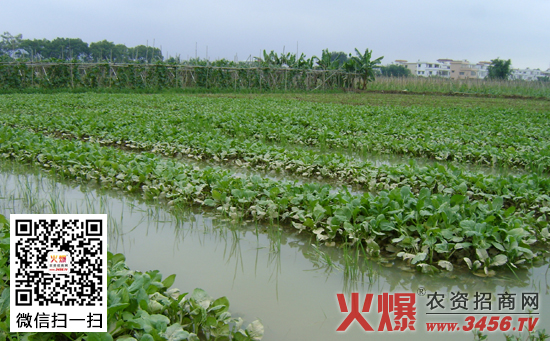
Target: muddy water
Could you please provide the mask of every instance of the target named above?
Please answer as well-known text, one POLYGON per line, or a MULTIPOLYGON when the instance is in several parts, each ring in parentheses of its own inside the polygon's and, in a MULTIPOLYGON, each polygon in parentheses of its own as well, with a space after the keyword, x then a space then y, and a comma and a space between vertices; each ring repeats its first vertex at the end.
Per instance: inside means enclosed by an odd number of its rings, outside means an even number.
MULTIPOLYGON (((525 293, 537 293, 539 298, 538 321, 537 328, 550 330, 550 288, 548 263, 541 263, 528 270, 502 273, 492 278, 480 278, 458 270, 431 276, 412 271, 397 260, 370 261, 339 249, 312 246, 315 242, 307 236, 287 231, 278 226, 258 225, 248 222, 235 223, 210 213, 191 210, 170 213, 162 205, 142 202, 139 198, 114 191, 103 191, 93 187, 71 183, 62 183, 31 169, 4 162, 0 170, 0 213, 6 215, 13 213, 107 213, 109 217, 109 251, 125 253, 130 268, 144 271, 157 268, 166 276, 173 273, 177 275, 175 286, 186 292, 200 286, 214 297, 227 296, 234 316, 241 316, 248 323, 259 317, 265 326, 264 340, 337 340, 387 339, 406 340, 439 340, 443 337, 452 340, 474 339, 472 332, 426 332, 426 322, 452 322, 464 326, 467 315, 482 318, 513 316, 512 327, 519 327, 518 319, 527 315, 521 306, 521 296, 525 293), (417 293, 428 295, 416 295, 415 331, 377 332, 382 315, 377 312, 378 294, 417 293), (348 314, 340 312, 336 295, 345 292, 347 301, 351 292, 359 292, 361 309, 366 294, 375 294, 369 312, 362 314, 375 331, 365 332, 355 320, 345 332, 335 332, 348 314), (451 310, 450 296, 459 292, 470 294, 466 310, 451 310), (492 293, 491 306, 491 310, 474 309, 474 297, 475 293, 492 293), (499 310, 498 295, 506 292, 516 294, 514 310, 499 310), (442 308, 428 309, 428 296, 436 293, 445 295, 442 308)), ((489 332, 490 339, 504 339, 499 332, 489 332)))

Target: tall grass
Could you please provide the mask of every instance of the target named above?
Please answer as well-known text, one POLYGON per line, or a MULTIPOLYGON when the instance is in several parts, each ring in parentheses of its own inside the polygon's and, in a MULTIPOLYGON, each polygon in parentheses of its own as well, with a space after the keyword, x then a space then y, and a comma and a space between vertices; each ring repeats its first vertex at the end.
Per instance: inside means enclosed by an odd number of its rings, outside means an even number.
POLYGON ((379 77, 373 82, 369 83, 367 90, 382 91, 398 91, 416 93, 458 93, 503 96, 538 97, 550 99, 550 82, 538 81, 508 80, 465 79, 459 80, 440 78, 412 77, 379 77))

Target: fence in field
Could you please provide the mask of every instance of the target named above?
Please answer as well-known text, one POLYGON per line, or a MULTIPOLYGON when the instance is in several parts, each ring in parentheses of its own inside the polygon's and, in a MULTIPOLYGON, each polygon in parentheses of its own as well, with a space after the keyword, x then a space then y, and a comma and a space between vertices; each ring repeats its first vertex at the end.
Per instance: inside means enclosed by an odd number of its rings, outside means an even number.
POLYGON ((257 67, 228 67, 157 64, 76 63, 46 63, 20 62, 18 63, 0 63, 0 89, 45 88, 116 88, 123 89, 196 88, 225 89, 289 90, 367 89, 377 91, 392 91, 416 93, 463 93, 505 96, 518 96, 550 98, 550 82, 538 81, 522 81, 470 79, 455 80, 440 78, 409 77, 405 78, 378 77, 366 87, 361 74, 353 73, 342 70, 297 69, 287 68, 257 67))
POLYGON ((298 89, 305 90, 343 88, 355 88, 363 86, 361 75, 340 70, 322 70, 279 68, 260 67, 240 68, 205 66, 193 66, 158 64, 124 64, 102 63, 2 63, 0 67, 0 88, 23 88, 34 87, 57 88, 100 87, 123 88, 189 88, 194 87, 236 89, 285 90, 298 89))

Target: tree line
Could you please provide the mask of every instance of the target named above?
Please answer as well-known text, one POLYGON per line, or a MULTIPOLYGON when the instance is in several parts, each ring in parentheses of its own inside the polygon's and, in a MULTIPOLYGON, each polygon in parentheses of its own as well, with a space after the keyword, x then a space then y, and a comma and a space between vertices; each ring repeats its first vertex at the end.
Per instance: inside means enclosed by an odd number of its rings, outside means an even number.
POLYGON ((119 63, 132 62, 144 62, 151 63, 164 60, 160 49, 155 47, 140 45, 133 47, 128 47, 123 44, 115 44, 106 40, 95 42, 89 44, 83 41, 79 38, 56 38, 52 40, 44 39, 23 39, 22 34, 13 35, 8 32, 4 32, 1 36, 0 47, 0 61, 24 60, 37 61, 63 61, 86 62, 103 62, 107 61, 119 63))
POLYGON ((363 54, 356 48, 354 56, 350 53, 323 50, 321 55, 308 58, 304 54, 280 53, 263 51, 263 55, 254 58, 246 62, 235 62, 224 59, 212 61, 198 58, 183 60, 178 56, 165 58, 160 48, 143 45, 129 47, 123 44, 118 44, 105 40, 88 44, 79 38, 56 38, 52 40, 44 39, 23 39, 22 34, 12 35, 8 31, 1 35, 0 48, 0 61, 57 61, 90 62, 137 63, 157 63, 162 62, 172 64, 195 65, 227 67, 284 67, 304 69, 338 70, 363 74, 366 82, 374 80, 375 75, 380 75, 394 77, 407 77, 411 75, 410 70, 400 65, 392 65, 384 66, 380 65, 383 57, 372 59, 372 52, 367 49, 363 54))

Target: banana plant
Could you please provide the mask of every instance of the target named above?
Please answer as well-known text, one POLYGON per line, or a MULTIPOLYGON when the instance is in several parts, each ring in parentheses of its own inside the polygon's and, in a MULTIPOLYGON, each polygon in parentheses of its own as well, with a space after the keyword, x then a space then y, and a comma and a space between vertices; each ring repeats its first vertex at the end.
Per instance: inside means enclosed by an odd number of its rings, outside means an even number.
POLYGON ((336 70, 340 67, 338 59, 332 60, 332 54, 328 51, 330 50, 326 49, 322 51, 321 59, 315 56, 312 57, 314 58, 318 66, 323 70, 336 70))
POLYGON ((314 58, 307 59, 305 54, 302 53, 299 58, 297 54, 288 52, 286 55, 281 54, 280 62, 281 60, 281 65, 285 65, 292 69, 313 69, 314 58))
POLYGON ((259 57, 255 57, 259 62, 261 66, 266 67, 281 67, 283 63, 284 56, 282 54, 280 59, 277 53, 272 50, 270 53, 267 53, 266 50, 263 50, 263 58, 259 57))
POLYGON ((314 59, 313 57, 308 59, 304 53, 302 53, 298 59, 296 63, 296 68, 303 69, 313 69, 314 59))
POLYGON ((281 63, 282 65, 286 65, 290 68, 292 68, 296 67, 297 59, 297 55, 289 52, 285 55, 286 54, 281 54, 281 63))
POLYGON ((363 54, 356 48, 355 51, 357 55, 350 58, 355 62, 352 64, 355 68, 355 72, 362 74, 362 84, 363 88, 366 88, 367 83, 375 80, 375 73, 374 69, 377 65, 381 63, 383 56, 378 58, 374 60, 371 60, 372 55, 372 51, 367 48, 363 54))

